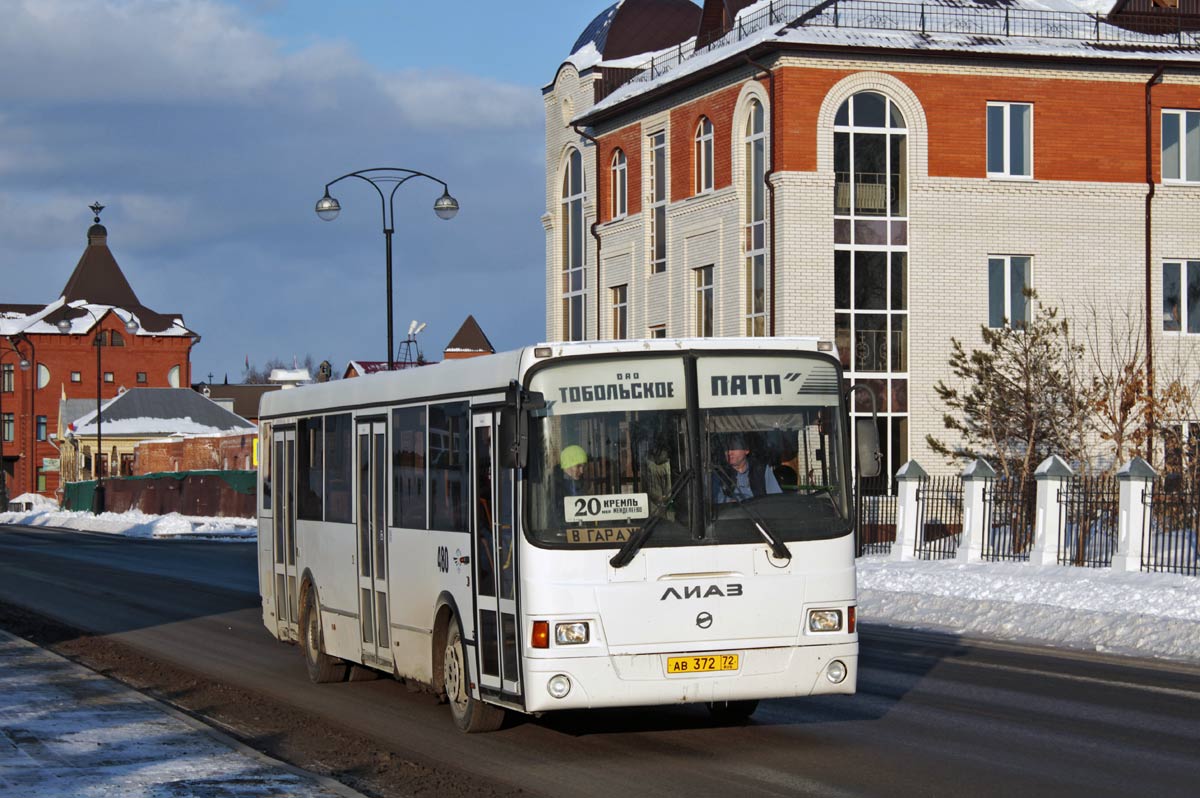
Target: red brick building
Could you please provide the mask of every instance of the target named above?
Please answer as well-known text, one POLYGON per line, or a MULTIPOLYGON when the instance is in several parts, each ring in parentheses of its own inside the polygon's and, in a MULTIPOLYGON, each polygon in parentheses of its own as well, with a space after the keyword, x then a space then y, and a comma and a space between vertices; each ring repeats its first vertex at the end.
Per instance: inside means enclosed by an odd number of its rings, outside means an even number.
MULTIPOLYGON (((141 303, 108 248, 107 231, 97 220, 87 231, 87 246, 58 299, 48 304, 0 304, 0 458, 10 498, 31 491, 52 497, 59 486, 59 447, 64 435, 57 429, 60 399, 96 399, 98 384, 101 399, 111 399, 123 390, 138 387, 181 387, 191 383, 190 350, 201 338, 184 324, 181 313, 157 313, 141 303)), ((110 470, 106 457, 101 455, 98 468, 106 475, 110 470)))

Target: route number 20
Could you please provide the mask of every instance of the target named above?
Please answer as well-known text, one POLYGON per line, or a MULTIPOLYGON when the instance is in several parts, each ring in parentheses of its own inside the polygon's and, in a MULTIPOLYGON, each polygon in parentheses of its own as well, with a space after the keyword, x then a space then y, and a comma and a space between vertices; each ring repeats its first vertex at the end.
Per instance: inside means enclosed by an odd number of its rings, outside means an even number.
POLYGON ((601 501, 597 498, 592 498, 588 499, 582 498, 575 498, 575 516, 599 515, 601 511, 601 501))

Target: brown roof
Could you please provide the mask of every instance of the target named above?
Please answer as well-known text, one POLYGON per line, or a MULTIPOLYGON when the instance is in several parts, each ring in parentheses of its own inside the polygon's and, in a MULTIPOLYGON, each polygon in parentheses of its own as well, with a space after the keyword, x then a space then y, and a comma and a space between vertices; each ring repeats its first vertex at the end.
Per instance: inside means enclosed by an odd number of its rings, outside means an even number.
POLYGON ((696 43, 696 48, 701 48, 722 37, 731 30, 737 14, 743 9, 752 4, 757 0, 705 0, 696 43))
POLYGON ((258 418, 260 400, 265 393, 281 389, 282 385, 270 384, 208 384, 200 383, 192 387, 198 392, 203 393, 206 387, 208 391, 208 397, 213 400, 224 400, 233 399, 233 413, 244 418, 254 419, 258 418))
POLYGON ((595 18, 579 37, 572 49, 573 54, 590 43, 594 43, 598 51, 605 59, 617 59, 658 50, 677 44, 695 35, 700 21, 700 8, 688 0, 626 0, 611 6, 595 18))
POLYGON ((446 346, 445 351, 450 352, 482 352, 495 353, 494 348, 472 315, 469 315, 457 332, 446 346))
MULTIPOLYGON (((82 299, 90 304, 114 306, 137 314, 140 325, 148 332, 159 332, 169 329, 177 319, 183 324, 180 314, 160 314, 141 304, 108 247, 106 227, 95 223, 88 231, 88 244, 61 294, 67 304, 82 299)), ((62 318, 72 319, 89 315, 84 310, 65 307, 48 315, 44 320, 52 325, 62 318)))

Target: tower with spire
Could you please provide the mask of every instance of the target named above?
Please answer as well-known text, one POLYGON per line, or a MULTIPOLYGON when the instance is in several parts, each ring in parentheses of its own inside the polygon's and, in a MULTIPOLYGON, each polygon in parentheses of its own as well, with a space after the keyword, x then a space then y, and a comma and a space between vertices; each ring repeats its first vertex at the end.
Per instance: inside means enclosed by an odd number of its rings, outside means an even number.
MULTIPOLYGON (((33 491, 51 497, 59 487, 59 449, 69 444, 71 416, 83 401, 94 409, 97 387, 97 346, 102 347, 99 380, 101 400, 111 399, 126 389, 137 387, 188 387, 191 382, 190 352, 201 336, 185 325, 182 313, 161 313, 142 304, 108 246, 108 231, 99 218, 104 206, 97 202, 89 206, 93 222, 86 232, 86 247, 56 300, 45 304, 0 303, 0 353, 0 394, 0 457, 10 497, 33 491)), ((98 469, 105 475, 119 475, 122 464, 108 452, 81 452, 93 473, 98 469)))

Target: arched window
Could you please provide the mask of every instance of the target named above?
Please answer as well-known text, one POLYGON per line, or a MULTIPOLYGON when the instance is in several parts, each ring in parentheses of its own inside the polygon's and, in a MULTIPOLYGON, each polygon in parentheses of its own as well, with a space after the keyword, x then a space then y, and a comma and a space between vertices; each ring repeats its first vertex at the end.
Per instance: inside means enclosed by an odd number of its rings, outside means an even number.
MULTIPOLYGON (((885 458, 883 473, 892 475, 908 457, 907 362, 907 282, 908 260, 907 229, 907 129, 903 114, 891 99, 873 90, 855 94, 841 105, 834 120, 835 330, 838 351, 848 379, 873 393, 878 411, 879 435, 885 458)), ((854 411, 870 413, 869 401, 859 393, 854 411)), ((874 491, 888 489, 886 475, 874 491)))
POLYGON ((585 281, 584 203, 585 189, 582 156, 578 149, 572 149, 567 158, 563 177, 560 220, 563 279, 562 299, 563 335, 564 340, 585 340, 585 281))
POLYGON ((765 113, 762 104, 756 100, 750 100, 743 139, 744 147, 746 283, 747 288, 746 317, 746 336, 766 336, 766 215, 765 198, 766 150, 765 113))
POLYGON ((174 365, 169 370, 167 374, 167 380, 169 387, 176 388, 180 387, 180 372, 181 370, 179 365, 174 365))
POLYGON ((613 155, 611 165, 611 218, 616 219, 625 217, 627 213, 627 159, 622 150, 618 148, 613 155))
POLYGON ((701 117, 696 130, 694 147, 695 193, 699 194, 713 190, 713 125, 707 117, 701 117))
POLYGON ((125 347, 125 342, 121 333, 116 330, 109 331, 109 345, 115 347, 125 347))

